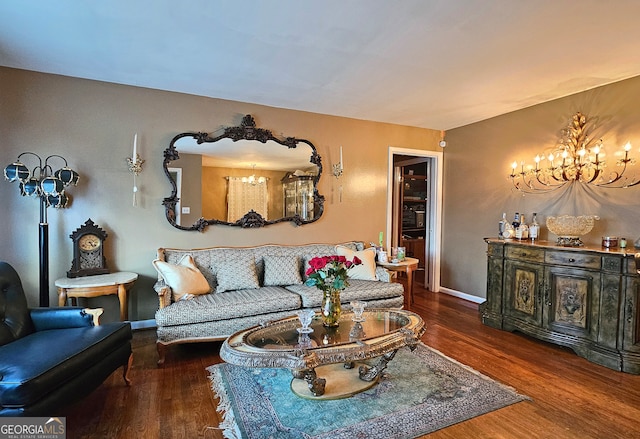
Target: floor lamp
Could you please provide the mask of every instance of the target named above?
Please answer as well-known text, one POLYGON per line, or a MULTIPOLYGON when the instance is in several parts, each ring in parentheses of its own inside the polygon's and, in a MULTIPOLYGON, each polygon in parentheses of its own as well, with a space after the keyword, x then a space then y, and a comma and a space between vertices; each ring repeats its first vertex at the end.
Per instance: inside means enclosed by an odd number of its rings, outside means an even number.
POLYGON ((18 156, 17 161, 5 167, 4 172, 5 178, 11 182, 18 181, 21 196, 32 196, 40 200, 39 246, 39 264, 40 270, 39 295, 40 307, 49 307, 49 273, 47 208, 51 206, 58 208, 65 208, 70 200, 63 189, 71 184, 77 185, 79 174, 75 171, 69 168, 66 159, 58 155, 51 155, 43 159, 33 152, 24 152, 18 156), (38 163, 31 170, 20 161, 23 156, 35 157, 38 163), (51 160, 59 160, 65 163, 63 167, 54 172, 49 162, 51 160))

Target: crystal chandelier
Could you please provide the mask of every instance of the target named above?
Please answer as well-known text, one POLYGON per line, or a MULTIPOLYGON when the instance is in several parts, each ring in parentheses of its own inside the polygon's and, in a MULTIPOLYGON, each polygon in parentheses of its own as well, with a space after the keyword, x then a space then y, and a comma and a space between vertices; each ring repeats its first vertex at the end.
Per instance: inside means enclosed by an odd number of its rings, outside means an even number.
POLYGON ((249 177, 242 177, 242 182, 245 183, 253 185, 263 184, 266 183, 267 179, 266 178, 262 176, 258 177, 255 176, 255 164, 252 164, 252 168, 253 172, 249 177))
POLYGON ((519 164, 514 160, 509 178, 516 189, 525 193, 541 193, 553 191, 563 187, 568 184, 577 182, 600 187, 615 188, 626 188, 640 184, 639 175, 625 175, 630 165, 635 164, 635 158, 630 158, 631 144, 627 143, 619 154, 622 157, 614 161, 616 169, 607 169, 606 155, 602 140, 594 141, 589 137, 588 118, 578 111, 573 117, 567 128, 563 130, 563 136, 556 147, 542 154, 536 155, 533 165, 527 165, 524 161, 519 164))

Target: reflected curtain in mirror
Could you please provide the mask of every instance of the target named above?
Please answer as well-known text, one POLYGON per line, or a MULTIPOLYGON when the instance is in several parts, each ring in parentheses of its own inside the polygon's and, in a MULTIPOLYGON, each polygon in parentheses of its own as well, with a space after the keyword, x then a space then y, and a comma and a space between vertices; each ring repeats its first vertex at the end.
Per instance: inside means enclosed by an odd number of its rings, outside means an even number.
POLYGON ((267 182, 257 183, 242 180, 247 177, 227 177, 228 183, 227 206, 227 221, 231 222, 235 222, 243 217, 248 211, 254 211, 258 213, 266 220, 268 220, 268 199, 267 182))

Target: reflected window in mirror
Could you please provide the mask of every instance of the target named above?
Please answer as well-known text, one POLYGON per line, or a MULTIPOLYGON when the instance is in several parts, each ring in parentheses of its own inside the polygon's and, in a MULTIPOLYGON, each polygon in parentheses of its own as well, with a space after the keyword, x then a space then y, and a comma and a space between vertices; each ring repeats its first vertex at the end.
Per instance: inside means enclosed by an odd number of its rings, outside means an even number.
POLYGON ((167 220, 174 226, 182 230, 204 230, 207 226, 217 224, 244 227, 260 227, 286 221, 299 225, 315 222, 322 215, 324 208, 324 197, 318 193, 317 187, 322 171, 321 159, 312 143, 308 140, 291 137, 277 138, 268 130, 257 128, 252 117, 248 115, 243 118, 240 126, 223 129, 223 133, 217 136, 198 132, 189 132, 176 135, 164 153, 164 169, 172 188, 170 196, 164 199, 167 220), (181 170, 179 178, 175 169, 181 170))

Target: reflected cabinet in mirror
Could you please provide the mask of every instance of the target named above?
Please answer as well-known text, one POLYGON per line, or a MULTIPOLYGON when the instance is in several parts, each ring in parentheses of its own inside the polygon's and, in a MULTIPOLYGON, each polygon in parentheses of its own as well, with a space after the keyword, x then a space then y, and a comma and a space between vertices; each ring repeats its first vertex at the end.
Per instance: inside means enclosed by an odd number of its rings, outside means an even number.
POLYGON ((224 128, 223 133, 217 136, 199 132, 186 132, 175 136, 164 153, 163 167, 171 185, 172 193, 163 201, 168 221, 177 229, 202 231, 209 225, 218 224, 243 227, 259 227, 282 222, 294 222, 297 226, 314 222, 322 215, 324 207, 324 197, 318 193, 317 187, 322 171, 321 159, 311 141, 293 137, 277 138, 267 129, 257 128, 252 115, 245 115, 240 126, 224 128))

